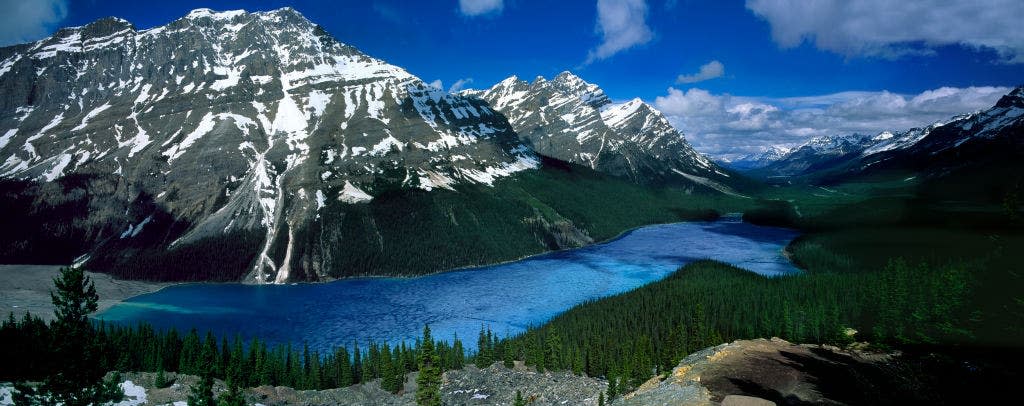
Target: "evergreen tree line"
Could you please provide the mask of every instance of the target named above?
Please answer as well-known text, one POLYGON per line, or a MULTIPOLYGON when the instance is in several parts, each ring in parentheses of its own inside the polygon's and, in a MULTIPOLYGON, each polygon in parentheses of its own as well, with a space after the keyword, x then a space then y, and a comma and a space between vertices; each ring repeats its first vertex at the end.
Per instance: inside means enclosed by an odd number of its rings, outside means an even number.
MULTIPOLYGON (((212 333, 200 334, 194 329, 183 335, 174 329, 159 332, 146 323, 131 327, 96 323, 78 339, 89 344, 95 368, 105 371, 175 372, 221 379, 241 387, 252 387, 262 385, 287 386, 299 389, 324 389, 342 387, 378 379, 384 389, 396 393, 404 387, 406 373, 419 370, 420 358, 425 346, 422 337, 411 344, 388 345, 372 342, 362 349, 354 343, 350 348, 340 347, 326 355, 305 345, 300 348, 289 343, 272 345, 257 338, 244 342, 238 335, 231 340, 225 338, 217 339, 212 333)), ((52 350, 69 338, 58 334, 58 330, 37 317, 28 314, 18 321, 12 313, 0 327, 0 381, 40 381, 54 375, 64 361, 52 350)), ((462 368, 467 361, 462 342, 457 337, 450 343, 443 341, 432 342, 430 351, 438 358, 431 365, 440 371, 462 368)))
MULTIPOLYGON (((971 315, 965 305, 973 284, 972 273, 962 266, 911 265, 897 260, 877 272, 843 273, 811 273, 770 279, 719 262, 701 261, 683 267, 665 279, 619 295, 578 305, 547 323, 514 337, 501 339, 482 325, 475 355, 467 358, 462 342, 456 337, 451 343, 433 340, 427 327, 422 338, 412 343, 340 347, 327 354, 290 344, 272 345, 256 338, 244 343, 240 337, 230 340, 192 330, 182 336, 175 330, 157 331, 145 323, 134 327, 78 323, 73 347, 59 325, 28 315, 17 321, 12 313, 0 328, 0 381, 38 381, 48 379, 61 371, 67 355, 53 348, 88 348, 90 369, 101 371, 128 371, 175 372, 203 376, 203 386, 211 386, 214 378, 224 379, 234 394, 241 387, 276 385, 305 389, 335 388, 380 379, 383 389, 398 393, 404 386, 406 372, 421 371, 422 387, 438 386, 441 372, 471 363, 483 369, 498 361, 510 368, 517 359, 540 371, 563 370, 609 379, 608 399, 632 389, 656 374, 666 373, 690 352, 737 339, 778 336, 791 341, 842 344, 855 338, 881 344, 929 344, 958 342, 972 338, 971 315), (851 337, 846 329, 857 329, 857 337, 851 337)), ((433 393, 424 395, 428 404, 437 399, 433 393)), ((210 393, 201 387, 195 393, 210 393)))
POLYGON ((807 273, 793 276, 769 278, 711 260, 687 265, 665 279, 616 296, 582 304, 558 316, 548 323, 517 336, 482 346, 478 360, 493 351, 497 358, 483 358, 483 364, 505 358, 522 360, 540 370, 564 370, 609 379, 609 398, 633 389, 656 374, 668 373, 688 354, 707 347, 735 340, 776 336, 795 342, 846 344, 854 339, 883 344, 928 344, 958 342, 971 338, 965 303, 970 289, 970 274, 964 267, 952 265, 935 268, 895 261, 878 272, 850 273, 807 273), (848 328, 858 331, 854 338, 848 328))

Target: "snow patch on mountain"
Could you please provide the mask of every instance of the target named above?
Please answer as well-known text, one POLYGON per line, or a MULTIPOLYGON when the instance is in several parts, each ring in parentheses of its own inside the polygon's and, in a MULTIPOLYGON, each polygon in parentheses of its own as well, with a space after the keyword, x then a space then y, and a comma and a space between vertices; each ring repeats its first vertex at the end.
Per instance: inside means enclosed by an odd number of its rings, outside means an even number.
MULTIPOLYGON (((89 121, 97 116, 104 111, 110 108, 112 105, 107 102, 100 106, 87 113, 79 125, 71 129, 71 131, 79 131, 83 129, 87 126, 89 121)), ((1 144, 0 148, 2 148, 1 144)))
POLYGON ((345 181, 344 186, 337 199, 343 202, 351 204, 364 203, 371 201, 374 198, 361 189, 355 186, 350 181, 345 181))

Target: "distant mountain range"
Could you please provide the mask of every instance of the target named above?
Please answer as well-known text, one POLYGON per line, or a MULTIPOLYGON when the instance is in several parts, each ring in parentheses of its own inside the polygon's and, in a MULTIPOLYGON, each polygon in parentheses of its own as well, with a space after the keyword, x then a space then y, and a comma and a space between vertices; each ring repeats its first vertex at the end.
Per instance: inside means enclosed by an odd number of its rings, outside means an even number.
POLYGON ((1024 110, 1024 87, 1018 87, 1002 97, 992 108, 975 113, 960 115, 928 126, 897 132, 883 132, 874 136, 854 135, 842 137, 821 137, 813 139, 781 155, 769 152, 757 157, 735 161, 729 164, 751 176, 822 185, 841 184, 847 182, 889 182, 913 187, 914 193, 922 199, 964 201, 1002 205, 1018 196, 1024 179, 1024 110))
POLYGON ((721 159, 725 166, 738 170, 743 171, 762 168, 770 164, 778 161, 784 158, 792 149, 773 145, 763 147, 760 152, 744 155, 737 158, 729 159, 721 159))
POLYGON ((651 193, 636 185, 666 185, 688 193, 735 194, 730 174, 694 150, 655 108, 639 100, 614 105, 600 89, 565 71, 550 81, 540 78, 529 84, 512 77, 485 91, 448 94, 403 70, 340 42, 290 7, 267 12, 195 10, 168 25, 140 31, 123 19, 109 18, 65 29, 37 42, 0 48, 0 190, 6 224, 17 225, 0 233, 0 261, 65 262, 76 256, 85 265, 126 277, 148 279, 240 279, 260 283, 317 280, 345 275, 421 273, 512 258, 541 250, 583 245, 616 231, 602 226, 616 222, 619 228, 680 218, 685 201, 669 201, 655 210, 639 204, 616 220, 602 219, 588 206, 622 199, 607 191, 627 188, 637 200, 651 193), (552 194, 550 189, 575 188, 576 208, 560 207, 570 194, 552 194), (422 243, 419 260, 387 257, 422 243))
POLYGON ((949 124, 971 118, 975 114, 965 114, 937 122, 925 127, 919 127, 897 132, 884 131, 872 136, 859 134, 815 137, 804 143, 792 148, 777 146, 765 147, 763 151, 722 162, 727 167, 759 177, 795 177, 819 174, 862 160, 870 161, 869 157, 892 151, 907 150, 926 138, 935 130, 949 124))
POLYGON ((945 124, 907 131, 902 136, 907 142, 882 145, 877 151, 870 151, 843 165, 815 175, 818 183, 833 183, 854 181, 897 180, 914 182, 923 197, 938 200, 952 199, 982 201, 1005 205, 1005 199, 1015 199, 1024 181, 1024 121, 1024 87, 1018 87, 1002 97, 992 108, 973 114, 958 116, 945 124))

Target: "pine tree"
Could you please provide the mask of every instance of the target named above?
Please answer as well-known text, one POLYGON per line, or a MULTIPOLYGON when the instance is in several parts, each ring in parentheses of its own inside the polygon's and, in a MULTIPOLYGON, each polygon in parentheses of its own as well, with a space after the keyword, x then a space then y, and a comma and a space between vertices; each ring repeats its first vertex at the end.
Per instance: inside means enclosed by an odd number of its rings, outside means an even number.
POLYGON ((584 362, 582 354, 582 351, 577 349, 573 349, 572 366, 572 370, 575 375, 582 375, 584 368, 584 362))
POLYGON ((226 376, 228 373, 227 369, 229 368, 230 358, 232 354, 232 350, 226 338, 227 337, 223 337, 221 342, 220 353, 220 357, 216 360, 218 361, 217 368, 217 373, 226 376))
POLYGON ((188 398, 187 406, 215 406, 216 404, 213 398, 213 379, 212 368, 210 368, 209 372, 203 374, 199 382, 191 387, 191 393, 188 398))
POLYGON ((452 354, 452 361, 450 365, 451 369, 463 369, 465 362, 465 354, 463 344, 456 334, 453 339, 452 354))
POLYGON ((218 400, 218 406, 245 406, 245 400, 241 388, 235 379, 229 378, 226 383, 228 387, 228 392, 221 395, 218 400))
POLYGON ((248 362, 246 361, 242 341, 240 336, 236 336, 231 351, 230 361, 227 367, 227 374, 235 379, 235 382, 242 386, 246 386, 249 379, 247 375, 250 370, 247 367, 248 362))
POLYGON ((367 381, 380 378, 380 351, 378 345, 371 341, 364 364, 367 367, 363 370, 367 381))
POLYGON ((511 369, 514 368, 514 354, 511 346, 507 345, 503 352, 503 365, 507 368, 511 369))
POLYGON ((618 380, 614 370, 610 370, 607 377, 608 378, 607 397, 609 401, 614 399, 618 392, 617 382, 618 380))
POLYGON ((354 353, 352 367, 352 375, 353 379, 351 383, 356 384, 363 382, 362 369, 362 364, 360 350, 357 342, 353 343, 354 353))
POLYGON ((523 399, 522 394, 520 390, 517 390, 514 402, 514 406, 525 406, 527 402, 523 399))
POLYGON ((420 351, 419 370, 417 381, 416 401, 419 406, 441 406, 440 386, 441 380, 441 372, 438 366, 440 362, 440 358, 434 351, 434 343, 430 331, 428 324, 424 329, 420 351))
POLYGON ((315 389, 314 383, 310 382, 312 377, 311 376, 313 362, 309 347, 308 342, 304 342, 304 345, 302 359, 302 366, 298 371, 300 376, 301 386, 306 389, 315 389))
POLYGON ((224 347, 224 352, 229 354, 227 361, 223 367, 225 374, 228 392, 220 396, 218 400, 219 406, 245 406, 245 400, 241 388, 244 381, 243 375, 244 367, 243 351, 240 338, 236 337, 233 347, 229 350, 226 345, 226 340, 224 347))
POLYGON ((165 373, 163 368, 160 368, 155 379, 154 386, 157 388, 165 388, 170 386, 166 378, 165 373))
POLYGON ((309 371, 309 389, 319 390, 324 388, 323 387, 321 369, 321 359, 318 351, 314 351, 311 362, 311 364, 308 369, 309 371))
POLYGON ((478 352, 475 361, 475 365, 479 368, 483 369, 491 365, 493 362, 490 349, 490 340, 485 326, 481 325, 481 328, 478 339, 478 352))
POLYGON ((335 355, 337 382, 338 387, 347 387, 353 385, 353 379, 351 362, 347 350, 343 347, 339 347, 336 351, 335 355))
POLYGON ((202 374, 208 367, 212 375, 216 376, 221 374, 219 367, 219 363, 218 348, 216 339, 212 332, 208 331, 206 335, 205 342, 202 350, 203 352, 203 358, 199 365, 202 374))
POLYGON ((199 366, 199 362, 202 352, 202 345, 197 331, 193 327, 183 340, 179 358, 178 371, 184 374, 197 375, 201 373, 199 366))
POLYGON ((556 329, 550 329, 545 338, 545 351, 544 358, 546 368, 550 370, 557 370, 562 369, 564 365, 562 361, 562 347, 561 340, 556 329))
POLYGON ((202 373, 200 381, 191 387, 191 393, 188 398, 188 406, 215 406, 213 395, 214 376, 217 362, 217 356, 216 341, 211 334, 207 334, 206 344, 203 348, 198 362, 202 373))
POLYGON ((51 332, 56 339, 53 343, 53 359, 59 360, 54 371, 48 375, 39 391, 28 391, 19 397, 19 404, 61 403, 66 406, 82 406, 120 400, 124 397, 119 385, 119 375, 115 374, 114 379, 104 381, 105 370, 100 349, 96 344, 95 331, 88 318, 89 314, 97 310, 98 296, 93 283, 81 268, 62 268, 54 281, 56 292, 50 292, 56 318, 50 325, 51 332))
POLYGON ((605 397, 603 392, 601 393, 599 393, 598 404, 598 406, 605 406, 605 397))
POLYGON ((380 351, 381 365, 381 388, 388 392, 397 393, 398 389, 397 390, 398 383, 389 345, 385 343, 380 351))

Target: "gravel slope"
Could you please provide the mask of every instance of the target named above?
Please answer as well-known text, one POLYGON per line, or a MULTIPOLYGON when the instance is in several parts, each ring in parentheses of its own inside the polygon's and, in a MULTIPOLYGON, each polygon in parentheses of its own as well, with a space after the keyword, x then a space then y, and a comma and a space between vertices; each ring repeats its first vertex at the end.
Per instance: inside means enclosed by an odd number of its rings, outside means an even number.
MULTIPOLYGON (((19 319, 26 311, 49 322, 53 317, 53 309, 49 290, 53 289, 53 280, 58 274, 60 266, 56 265, 0 265, 0 278, 4 281, 0 286, 0 315, 5 317, 12 311, 19 319)), ((98 311, 102 311, 127 298, 155 291, 170 285, 169 283, 161 283, 119 280, 105 274, 86 272, 95 285, 100 299, 98 311)))

